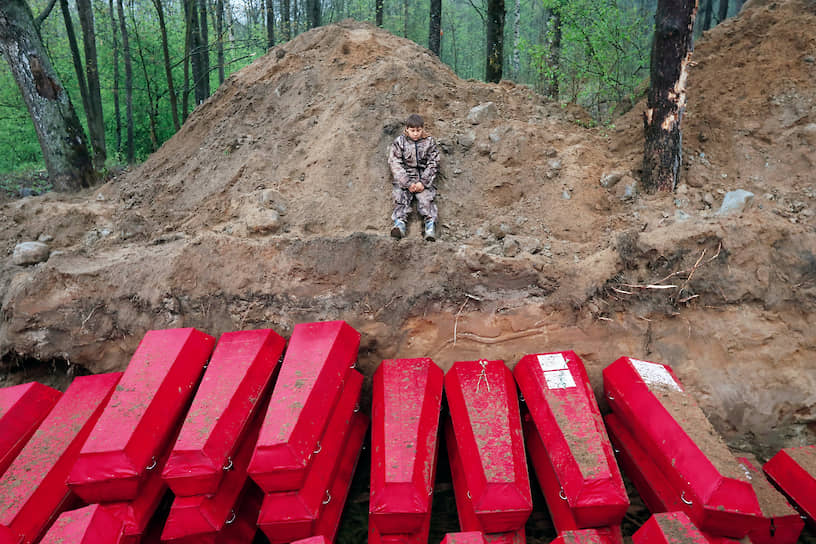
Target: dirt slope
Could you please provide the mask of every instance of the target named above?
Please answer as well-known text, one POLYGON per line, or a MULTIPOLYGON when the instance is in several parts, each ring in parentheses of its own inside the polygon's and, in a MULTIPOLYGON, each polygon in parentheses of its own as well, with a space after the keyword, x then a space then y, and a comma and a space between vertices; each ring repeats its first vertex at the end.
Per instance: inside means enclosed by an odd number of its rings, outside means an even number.
POLYGON ((34 370, 16 365, 24 358, 64 360, 94 372, 123 368, 146 329, 192 325, 215 335, 234 329, 271 327, 287 335, 296 322, 344 318, 363 333, 360 363, 369 374, 384 357, 430 356, 445 369, 459 359, 500 358, 512 365, 525 353, 574 349, 584 360, 598 389, 601 369, 622 354, 672 364, 717 427, 736 446, 767 456, 779 447, 816 441, 816 275, 813 165, 816 134, 816 9, 810 0, 747 4, 741 16, 710 31, 695 49, 685 126, 684 178, 675 195, 630 196, 642 150, 641 105, 607 129, 586 129, 585 113, 547 101, 523 86, 462 81, 421 47, 373 27, 350 21, 314 30, 274 50, 234 76, 193 113, 181 131, 139 167, 88 193, 72 196, 54 194, 2 203, 0 233, 10 256, 0 262, 0 287, 3 293, 0 338, 7 383, 32 377, 34 370), (421 112, 442 147, 441 241, 426 245, 413 222, 408 239, 398 242, 388 238, 389 188, 385 154, 405 115, 421 112), (51 236, 49 261, 32 267, 14 266, 10 254, 16 243, 51 236), (754 204, 742 213, 716 215, 725 193, 739 188, 754 192, 754 204), (494 104, 477 123, 468 118, 472 107, 494 104), (608 173, 623 178, 607 188, 599 182, 608 173), (661 281, 668 289, 647 288, 661 281))

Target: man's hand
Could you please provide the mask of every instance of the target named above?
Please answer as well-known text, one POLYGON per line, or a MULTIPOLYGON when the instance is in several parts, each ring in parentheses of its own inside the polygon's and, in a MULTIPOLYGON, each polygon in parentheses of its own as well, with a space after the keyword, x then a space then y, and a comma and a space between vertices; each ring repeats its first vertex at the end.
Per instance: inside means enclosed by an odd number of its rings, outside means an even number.
POLYGON ((409 191, 413 193, 416 193, 421 192, 425 189, 424 185, 420 182, 416 182, 409 185, 409 191))

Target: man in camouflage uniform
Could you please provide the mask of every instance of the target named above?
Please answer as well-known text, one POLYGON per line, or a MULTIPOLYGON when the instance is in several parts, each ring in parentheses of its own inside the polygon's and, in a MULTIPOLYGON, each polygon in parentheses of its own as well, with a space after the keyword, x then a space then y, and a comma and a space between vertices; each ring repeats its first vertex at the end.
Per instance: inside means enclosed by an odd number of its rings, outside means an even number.
POLYGON ((406 223, 413 199, 416 198, 418 211, 424 218, 424 238, 429 241, 436 240, 437 206, 433 201, 436 194, 435 184, 439 160, 439 154, 435 141, 424 129, 424 121, 419 115, 413 114, 408 117, 404 133, 397 137, 392 144, 389 152, 388 161, 393 177, 393 186, 394 210, 392 215, 393 225, 391 235, 399 239, 406 235, 406 223))

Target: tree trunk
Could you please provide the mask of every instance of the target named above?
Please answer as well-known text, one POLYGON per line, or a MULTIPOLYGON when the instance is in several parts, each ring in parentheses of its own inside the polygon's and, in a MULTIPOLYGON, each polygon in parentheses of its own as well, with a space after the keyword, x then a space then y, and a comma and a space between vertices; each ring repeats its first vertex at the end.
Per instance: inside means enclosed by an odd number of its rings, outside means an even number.
POLYGON ((697 0, 659 0, 655 18, 656 24, 651 56, 650 76, 651 80, 647 100, 647 109, 644 113, 645 140, 642 184, 646 192, 673 191, 676 185, 681 164, 682 136, 680 127, 685 107, 687 70, 693 48, 692 34, 697 7, 697 0))
POLYGON ((441 38, 441 0, 431 0, 430 5, 429 32, 429 48, 434 54, 438 56, 440 55, 441 38))
POLYGON ((123 4, 123 0, 117 0, 117 5, 120 27, 122 38, 125 69, 126 105, 126 159, 129 165, 135 162, 134 120, 133 115, 133 75, 131 55, 129 40, 123 4))
POLYGON ((511 62, 514 78, 518 81, 520 73, 520 33, 521 7, 520 0, 515 0, 514 19, 514 34, 513 53, 511 62))
POLYGON ((375 0, 375 23, 377 27, 382 27, 383 25, 384 0, 375 0))
POLYGON ((551 73, 548 84, 549 84, 548 95, 557 101, 560 94, 560 66, 561 54, 562 28, 560 10, 556 10, 552 12, 549 20, 551 24, 551 33, 549 63, 551 73))
POLYGON ((290 18, 290 0, 281 0, 281 11, 282 27, 283 39, 287 41, 291 40, 292 36, 292 32, 290 18))
POLYGON ((409 0, 403 0, 403 37, 408 38, 408 24, 409 18, 408 14, 409 0))
POLYGON ((89 134, 94 155, 93 159, 96 170, 103 170, 106 160, 106 149, 104 115, 103 113, 96 46, 95 41, 95 31, 94 18, 91 0, 76 0, 79 18, 83 33, 83 42, 85 57, 85 70, 88 88, 88 105, 89 109, 86 113, 87 117, 89 134))
POLYGON ((199 18, 200 46, 199 50, 201 70, 200 90, 201 98, 198 102, 200 104, 209 97, 211 93, 209 73, 210 72, 209 50, 207 8, 207 0, 199 0, 199 18))
POLYGON ((488 0, 487 7, 487 43, 485 77, 485 81, 497 83, 502 79, 503 64, 503 40, 505 16, 505 7, 504 0, 488 0))
POLYGON ((182 124, 185 122, 189 111, 189 97, 191 90, 190 72, 192 65, 193 80, 195 80, 198 59, 193 55, 194 41, 194 31, 193 27, 194 23, 197 19, 193 17, 195 11, 191 0, 182 0, 185 16, 185 45, 183 78, 184 78, 182 101, 182 124))
POLYGON ((308 4, 308 15, 310 28, 315 28, 321 26, 321 9, 320 0, 309 0, 307 4, 308 4))
POLYGON ((218 69, 219 85, 223 84, 225 77, 225 66, 224 43, 224 0, 216 0, 216 22, 217 44, 217 59, 218 69))
POLYGON ((91 186, 96 179, 82 128, 69 98, 48 56, 27 3, 23 0, 3 0, 0 4, 0 47, 21 92, 34 124, 50 180, 57 191, 74 191, 91 186))
POLYGON ((172 119, 175 131, 178 131, 180 127, 179 121, 177 99, 174 87, 174 83, 172 73, 169 50, 168 39, 163 9, 162 0, 153 0, 154 5, 157 12, 159 22, 162 44, 163 55, 164 61, 165 75, 167 82, 169 99, 171 110, 172 119))
POLYGON ((718 24, 725 20, 727 17, 729 5, 729 0, 720 0, 719 5, 718 20, 718 24))
POLYGON ((151 153, 156 151, 158 147, 157 120, 158 114, 158 98, 153 91, 148 72, 143 50, 142 44, 138 30, 138 25, 134 24, 134 35, 135 41, 143 76, 145 81, 148 104, 147 112, 149 121, 149 131, 151 143, 151 153))
POLYGON ((713 0, 704 0, 703 9, 703 19, 701 27, 702 31, 706 31, 710 29, 711 25, 713 6, 713 0))
POLYGON ((112 91, 114 103, 116 152, 121 152, 121 116, 119 96, 119 49, 117 27, 113 4, 113 0, 109 0, 109 13, 111 21, 111 25, 113 40, 113 86, 112 91))
POLYGON ((88 103, 88 92, 81 58, 69 9, 68 0, 60 0, 60 6, 62 12, 73 63, 78 82, 83 108, 87 117, 90 107, 88 103))
POLYGON ((266 19, 267 41, 267 51, 275 46, 274 27, 274 15, 273 0, 266 0, 266 19))

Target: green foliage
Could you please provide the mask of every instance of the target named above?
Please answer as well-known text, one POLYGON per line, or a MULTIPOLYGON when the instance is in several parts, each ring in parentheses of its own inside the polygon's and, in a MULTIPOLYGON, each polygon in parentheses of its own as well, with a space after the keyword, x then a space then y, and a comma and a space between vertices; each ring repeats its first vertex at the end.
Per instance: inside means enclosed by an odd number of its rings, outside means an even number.
MULTIPOLYGON (((647 75, 649 43, 654 0, 569 0, 520 0, 519 43, 515 45, 515 0, 506 0, 504 78, 531 85, 535 90, 546 93, 556 81, 560 89, 559 98, 585 105, 601 122, 622 104, 631 103, 647 75), (563 36, 559 57, 555 63, 551 46, 552 31, 547 22, 554 11, 561 14, 563 36), (517 48, 521 63, 517 71, 512 66, 513 51, 517 48)), ((137 160, 143 160, 174 133, 158 17, 153 0, 123 0, 130 41, 134 80, 134 140, 137 160)), ((125 88, 122 44, 118 18, 112 22, 108 0, 93 1, 98 58, 109 163, 119 164, 125 147, 125 88), (119 124, 114 106, 114 38, 119 48, 119 124)), ((483 79, 485 66, 485 22, 486 0, 442 0, 441 58, 463 79, 483 79)), ((0 65, 0 172, 23 172, 44 169, 35 130, 7 64, 3 61, 0 65)), ((225 17, 223 39, 226 77, 265 54, 266 34, 262 0, 225 1, 232 11, 225 17)), ((53 63, 83 125, 85 117, 59 3, 39 29, 53 63)), ((188 96, 188 115, 195 106, 191 82, 184 88, 185 44, 185 20, 182 0, 163 0, 171 67, 180 118, 184 94, 188 96)), ((385 0, 384 5, 384 29, 427 47, 429 0, 385 0)), ((323 20, 326 24, 350 17, 374 23, 375 0, 323 0, 323 20)), ((208 1, 209 15, 210 86, 213 91, 218 87, 214 1, 208 1)), ((290 14, 293 36, 306 30, 306 15, 294 11, 290 14)), ((273 1, 277 20, 275 35, 279 43, 283 38, 280 1, 273 1)), ((29 0, 33 13, 39 16, 50 0, 29 0)), ((74 25, 79 33, 78 17, 71 2, 74 25)))
POLYGON ((554 14, 560 15, 561 27, 560 55, 554 60, 552 46, 555 29, 549 27, 544 43, 525 43, 533 66, 547 87, 557 80, 561 98, 583 105, 598 119, 607 118, 623 104, 631 105, 636 98, 636 94, 644 79, 648 77, 649 59, 649 45, 653 26, 646 12, 633 5, 628 6, 609 0, 543 0, 544 7, 554 14))

